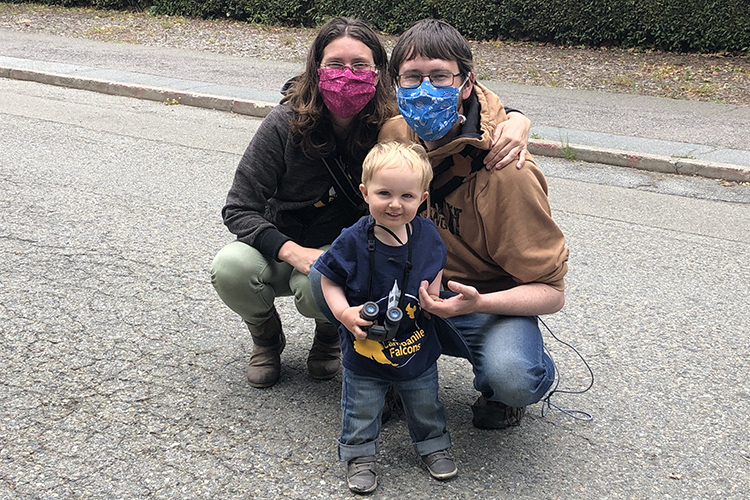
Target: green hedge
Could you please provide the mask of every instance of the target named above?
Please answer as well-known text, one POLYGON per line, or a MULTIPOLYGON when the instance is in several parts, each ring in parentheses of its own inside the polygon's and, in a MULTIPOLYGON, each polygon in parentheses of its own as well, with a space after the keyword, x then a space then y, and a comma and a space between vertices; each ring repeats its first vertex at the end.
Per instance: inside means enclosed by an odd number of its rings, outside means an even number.
POLYGON ((296 0, 208 0, 204 1, 194 0, 153 0, 151 12, 156 15, 179 15, 191 17, 214 18, 230 18, 247 22, 269 25, 312 26, 316 24, 309 16, 313 2, 296 0))
POLYGON ((496 36, 512 39, 520 39, 569 45, 636 47, 672 51, 725 52, 750 51, 750 2, 746 0, 615 0, 592 2, 581 2, 574 0, 500 0, 505 10, 500 20, 496 36))
POLYGON ((229 17, 237 20, 265 24, 278 24, 292 26, 318 26, 328 19, 337 15, 344 15, 363 19, 376 29, 385 33, 397 34, 407 30, 414 22, 427 17, 435 17, 450 23, 470 39, 485 39, 496 38, 499 17, 486 13, 498 11, 498 2, 494 0, 468 0, 422 1, 408 0, 401 2, 378 0, 325 0, 321 1, 303 0, 210 0, 206 1, 186 0, 154 0, 152 10, 153 14, 167 14, 219 18, 229 17))
POLYGON ((83 7, 88 8, 92 7, 97 9, 108 10, 144 10, 149 8, 153 2, 152 0, 1 0, 6 3, 17 3, 15 4, 29 3, 67 7, 83 7))
POLYGON ((450 22, 469 39, 504 39, 533 41, 566 45, 635 47, 645 49, 692 52, 750 52, 750 0, 438 0, 405 0, 398 2, 379 0, 66 0, 49 0, 42 3, 70 6, 90 6, 114 9, 151 8, 151 13, 210 18, 232 18, 237 20, 268 25, 317 26, 329 18, 338 15, 357 16, 384 33, 399 34, 421 18, 432 17, 450 22))
POLYGON ((435 17, 449 22, 470 39, 504 39, 546 42, 564 45, 609 46, 652 48, 670 51, 721 52, 750 52, 750 0, 597 0, 405 0, 398 2, 379 0, 325 0, 317 2, 308 0, 211 0, 204 2, 193 0, 154 0, 154 13, 176 13, 206 17, 231 17, 242 21, 299 26, 314 26, 335 15, 347 15, 362 18, 380 31, 397 34, 404 31, 416 21, 425 17, 435 17))

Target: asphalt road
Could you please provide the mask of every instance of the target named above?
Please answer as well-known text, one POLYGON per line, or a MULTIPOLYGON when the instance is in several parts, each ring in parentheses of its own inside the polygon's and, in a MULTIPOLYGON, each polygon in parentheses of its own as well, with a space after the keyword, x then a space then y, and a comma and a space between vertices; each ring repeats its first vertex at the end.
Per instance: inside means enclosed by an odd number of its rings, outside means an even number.
MULTIPOLYGON (((287 300, 280 308, 288 339, 281 382, 269 390, 252 389, 243 379, 251 341, 241 322, 220 302, 209 282, 209 266, 215 252, 232 238, 222 225, 219 213, 235 167, 260 120, 239 115, 0 79, 0 402, 0 498, 183 499, 330 499, 354 497, 343 483, 344 466, 335 460, 340 380, 313 382, 305 372, 305 356, 311 342, 312 322, 297 315, 287 300)), ((565 232, 571 252, 566 308, 545 320, 560 338, 577 346, 597 376, 593 389, 582 395, 556 395, 552 402, 591 413, 594 421, 580 422, 555 411, 541 417, 541 405, 531 407, 522 426, 506 431, 481 431, 471 427, 469 405, 476 397, 467 363, 449 358, 440 359, 441 390, 460 471, 457 479, 439 484, 418 467, 401 415, 384 427, 379 456, 381 486, 371 498, 522 499, 741 499, 750 496, 749 380, 750 272, 750 186, 546 158, 539 160, 548 177, 553 214, 565 232)), ((569 349, 549 338, 549 347, 562 372, 561 389, 578 390, 588 385, 587 372, 569 349)))

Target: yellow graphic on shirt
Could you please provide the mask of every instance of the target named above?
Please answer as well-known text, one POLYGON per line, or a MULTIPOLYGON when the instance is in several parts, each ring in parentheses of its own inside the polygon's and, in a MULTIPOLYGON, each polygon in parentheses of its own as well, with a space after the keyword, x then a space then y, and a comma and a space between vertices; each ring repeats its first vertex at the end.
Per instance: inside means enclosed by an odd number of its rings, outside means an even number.
MULTIPOLYGON (((405 315, 403 327, 407 327, 406 316, 413 322, 411 326, 415 328, 407 339, 401 340, 392 339, 381 343, 370 339, 360 340, 352 337, 354 350, 358 354, 374 361, 379 364, 397 367, 404 367, 414 358, 421 349, 425 333, 418 323, 417 316, 419 309, 419 303, 417 298, 410 294, 404 294, 405 307, 403 309, 405 315)), ((395 279, 394 284, 387 297, 387 307, 398 307, 401 294, 397 281, 395 279)), ((382 311, 384 306, 382 299, 378 303, 382 311)))
POLYGON ((357 353, 374 361, 380 364, 388 365, 396 367, 402 366, 408 363, 410 359, 420 351, 421 347, 421 341, 424 337, 425 333, 423 329, 419 329, 412 334, 408 339, 401 341, 395 341, 393 340, 383 343, 367 339, 362 340, 354 339, 353 346, 357 353), (395 363, 390 359, 398 359, 401 363, 395 363))
POLYGON ((410 319, 415 319, 415 314, 417 310, 417 309, 416 305, 407 304, 405 308, 405 311, 410 319))
POLYGON ((368 339, 361 340, 355 339, 353 343, 354 348, 357 353, 381 364, 395 366, 399 366, 387 359, 383 351, 384 347, 381 343, 368 339))

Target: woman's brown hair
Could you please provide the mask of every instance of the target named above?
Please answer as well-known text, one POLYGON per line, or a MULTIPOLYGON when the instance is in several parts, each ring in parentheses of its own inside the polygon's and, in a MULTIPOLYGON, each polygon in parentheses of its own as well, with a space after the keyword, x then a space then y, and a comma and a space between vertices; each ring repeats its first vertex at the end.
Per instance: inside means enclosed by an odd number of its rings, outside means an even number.
POLYGON ((370 27, 360 20, 343 17, 336 17, 327 22, 319 31, 308 53, 305 72, 294 79, 282 102, 288 102, 291 109, 295 112, 291 124, 296 143, 307 157, 313 159, 328 156, 336 150, 336 143, 330 113, 324 103, 318 87, 319 80, 318 72, 326 46, 336 39, 347 36, 362 42, 372 51, 373 61, 380 75, 374 96, 361 112, 354 117, 353 127, 347 135, 346 150, 351 157, 361 160, 376 142, 380 128, 386 120, 397 113, 394 100, 394 89, 391 79, 387 77, 387 54, 380 40, 370 27))

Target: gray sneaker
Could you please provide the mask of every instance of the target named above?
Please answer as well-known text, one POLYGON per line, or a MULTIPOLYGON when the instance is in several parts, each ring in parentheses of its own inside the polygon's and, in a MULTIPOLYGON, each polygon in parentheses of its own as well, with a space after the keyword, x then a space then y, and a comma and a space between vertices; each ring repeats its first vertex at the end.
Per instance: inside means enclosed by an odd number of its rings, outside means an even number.
POLYGON ((369 493, 375 490, 377 486, 377 479, 375 471, 375 456, 364 456, 349 460, 347 468, 347 480, 349 489, 353 492, 358 493, 369 493))
POLYGON ((428 454, 420 457, 423 463, 434 478, 440 480, 445 480, 454 477, 457 473, 457 468, 449 450, 445 449, 428 454))

